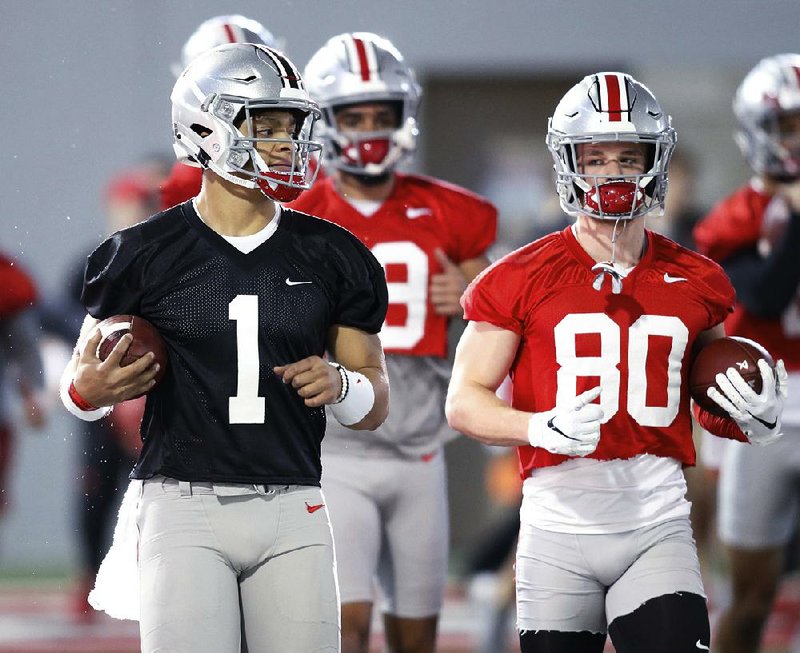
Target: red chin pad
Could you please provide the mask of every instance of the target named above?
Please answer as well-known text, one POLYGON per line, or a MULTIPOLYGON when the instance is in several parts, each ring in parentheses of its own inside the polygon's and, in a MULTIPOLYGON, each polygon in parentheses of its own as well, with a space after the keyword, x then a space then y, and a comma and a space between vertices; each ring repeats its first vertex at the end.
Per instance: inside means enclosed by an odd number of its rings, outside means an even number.
POLYGON ((624 214, 630 214, 643 201, 643 195, 635 183, 629 182, 610 182, 595 187, 585 195, 585 206, 599 213, 617 215, 624 214))
POLYGON ((359 141, 344 148, 343 153, 346 159, 351 163, 356 165, 379 164, 383 162, 390 150, 390 140, 387 138, 379 138, 359 141))
MULTIPOLYGON (((278 183, 274 184, 274 187, 270 185, 268 179, 262 178, 257 178, 257 183, 260 189, 266 196, 279 202, 290 202, 298 198, 304 190, 301 188, 278 183)), ((268 172, 264 176, 269 178, 299 185, 305 182, 304 176, 298 173, 290 174, 290 173, 268 172)))

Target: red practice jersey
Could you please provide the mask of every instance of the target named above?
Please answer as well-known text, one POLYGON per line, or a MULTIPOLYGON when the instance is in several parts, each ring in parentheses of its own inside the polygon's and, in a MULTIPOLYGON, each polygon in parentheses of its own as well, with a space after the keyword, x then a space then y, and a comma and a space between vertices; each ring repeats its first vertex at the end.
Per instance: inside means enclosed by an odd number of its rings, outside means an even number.
POLYGON ((370 248, 385 270, 389 294, 389 309, 381 334, 381 340, 386 353, 445 357, 447 353, 447 317, 435 313, 429 297, 430 277, 443 271, 434 253, 439 248, 456 264, 483 255, 496 238, 497 212, 493 205, 484 199, 461 188, 423 176, 398 174, 392 194, 372 216, 365 216, 339 195, 335 188, 332 177, 319 181, 289 206, 294 209, 324 218, 348 229, 370 248))
MULTIPOLYGON (((769 248, 783 233, 788 215, 780 204, 781 200, 774 198, 747 185, 721 201, 695 228, 694 235, 699 251, 718 261, 722 261, 737 252, 755 247, 769 248)), ((765 318, 753 314, 739 303, 734 312, 726 321, 725 326, 727 333, 752 339, 760 343, 777 358, 783 358, 787 370, 794 371, 800 370, 800 293, 779 318, 765 318)))
POLYGON ((10 316, 24 309, 30 308, 37 299, 37 292, 33 280, 15 263, 0 254, 0 319, 10 316))
MULTIPOLYGON (((525 411, 540 412, 571 403, 576 396, 600 384, 602 390, 599 400, 604 412, 599 445, 590 457, 603 460, 623 459, 646 453, 676 459, 690 466, 695 462, 688 389, 688 378, 694 342, 700 333, 722 322, 733 308, 734 290, 720 266, 656 233, 647 231, 647 249, 641 261, 623 281, 621 294, 612 294, 608 279, 598 292, 593 287, 595 262, 578 243, 570 227, 518 249, 489 267, 468 288, 462 300, 467 320, 487 322, 520 335, 521 339, 511 370, 513 407, 525 411)), ((523 478, 535 468, 559 464, 568 458, 530 445, 518 448, 523 478)))
POLYGON ((202 169, 176 162, 171 170, 168 178, 160 186, 160 209, 165 210, 184 202, 198 195, 200 191, 202 182, 202 169))

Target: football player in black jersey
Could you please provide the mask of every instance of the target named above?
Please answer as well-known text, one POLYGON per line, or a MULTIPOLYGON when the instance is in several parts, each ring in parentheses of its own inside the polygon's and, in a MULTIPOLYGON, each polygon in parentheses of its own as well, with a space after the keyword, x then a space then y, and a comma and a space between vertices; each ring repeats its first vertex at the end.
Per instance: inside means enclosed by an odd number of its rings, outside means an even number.
POLYGON ((325 428, 325 404, 339 422, 355 429, 375 429, 387 417, 388 391, 384 358, 378 335, 387 309, 387 289, 381 265, 353 234, 331 223, 280 206, 309 186, 308 163, 320 146, 309 138, 319 112, 306 94, 296 68, 281 54, 262 45, 233 44, 219 47, 194 60, 177 81, 172 94, 174 143, 179 159, 204 168, 202 190, 197 197, 109 237, 88 258, 82 298, 89 314, 62 386, 62 399, 68 409, 85 419, 99 418, 114 404, 148 391, 142 427, 143 450, 132 473, 134 523, 138 533, 138 599, 132 608, 129 593, 100 574, 91 601, 109 613, 139 619, 143 651, 189 651, 193 653, 247 650, 251 653, 339 649, 338 601, 330 527, 320 487, 320 446, 325 428), (170 361, 166 377, 155 386, 156 364, 150 354, 123 368, 119 363, 131 340, 126 335, 103 363, 95 353, 101 338, 96 322, 116 314, 137 314, 154 324, 166 341, 170 361))

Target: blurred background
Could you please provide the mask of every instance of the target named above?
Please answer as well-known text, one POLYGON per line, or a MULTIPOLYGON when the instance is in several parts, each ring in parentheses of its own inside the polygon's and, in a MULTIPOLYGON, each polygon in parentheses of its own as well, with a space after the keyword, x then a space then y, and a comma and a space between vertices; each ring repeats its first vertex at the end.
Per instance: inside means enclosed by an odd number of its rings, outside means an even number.
MULTIPOLYGON (((501 213, 499 253, 561 225, 544 137, 546 121, 561 95, 585 74, 605 70, 627 71, 650 87, 672 117, 678 134, 679 170, 671 171, 669 219, 650 218, 650 227, 683 239, 692 220, 747 178, 748 171, 732 139, 731 97, 742 76, 763 56, 800 50, 800 4, 795 0, 772 0, 760 3, 742 0, 601 0, 406 0, 394 3, 359 0, 186 1, 176 0, 77 2, 46 0, 25 3, 0 1, 0 116, 0 250, 20 264, 37 283, 42 305, 58 311, 81 260, 112 228, 108 220, 115 198, 136 196, 146 204, 149 185, 172 160, 169 97, 182 44, 200 22, 219 13, 240 13, 260 21, 285 43, 285 51, 300 68, 330 36, 347 31, 370 30, 390 38, 415 68, 423 87, 420 147, 412 169, 466 186, 495 202, 501 213), (121 189, 117 182, 135 166, 139 187, 121 189)), ((0 613, 39 609, 49 602, 64 602, 80 571, 78 514, 85 478, 81 430, 50 392, 49 419, 37 430, 24 423, 18 401, 7 401, 17 434, 5 514, 0 521, 0 580, 11 591, 0 598, 0 613), (37 586, 64 589, 64 597, 36 593, 37 586)), ((478 444, 461 438, 448 446, 452 523, 452 571, 458 579, 466 557, 499 510, 483 482, 489 456, 478 444)), ((53 386, 69 351, 52 332, 43 339, 48 386, 53 386)), ((36 650, 13 636, 15 622, 0 620, 0 651, 36 650)), ((127 650, 124 643, 72 649, 64 642, 40 650, 127 650)))

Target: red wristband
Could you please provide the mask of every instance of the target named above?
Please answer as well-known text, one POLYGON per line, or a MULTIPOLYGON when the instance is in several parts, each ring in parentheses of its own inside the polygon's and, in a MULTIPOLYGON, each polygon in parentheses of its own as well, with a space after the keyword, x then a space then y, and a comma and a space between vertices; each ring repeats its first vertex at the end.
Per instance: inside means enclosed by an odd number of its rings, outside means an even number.
POLYGON ((98 408, 87 401, 79 394, 74 385, 74 382, 71 382, 68 389, 68 395, 77 408, 86 412, 98 410, 98 408))

